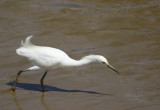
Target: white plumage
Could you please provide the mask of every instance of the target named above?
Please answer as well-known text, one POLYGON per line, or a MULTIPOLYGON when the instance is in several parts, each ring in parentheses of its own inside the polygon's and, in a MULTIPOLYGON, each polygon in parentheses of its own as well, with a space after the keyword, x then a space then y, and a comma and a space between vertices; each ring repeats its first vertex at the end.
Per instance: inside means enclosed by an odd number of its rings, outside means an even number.
POLYGON ((31 61, 33 65, 39 66, 39 68, 50 69, 52 69, 66 67, 78 66, 86 64, 93 62, 106 62, 108 65, 108 61, 102 56, 98 55, 91 55, 84 57, 83 58, 79 60, 75 60, 71 58, 64 52, 58 49, 49 47, 41 46, 37 46, 31 43, 31 40, 32 36, 28 36, 25 41, 24 43, 22 39, 21 46, 21 47, 16 50, 17 54, 21 56, 25 57, 30 61, 31 61))
POLYGON ((116 72, 118 73, 118 71, 117 71, 110 65, 109 64, 106 58, 100 55, 90 55, 83 57, 79 60, 75 60, 69 57, 66 53, 61 50, 55 48, 43 46, 37 46, 31 43, 31 40, 32 36, 33 35, 29 36, 25 39, 25 42, 21 41, 21 47, 17 49, 16 48, 16 53, 21 56, 26 57, 33 65, 33 66, 27 69, 21 70, 18 72, 14 86, 13 85, 12 90, 15 90, 17 81, 19 76, 22 72, 30 70, 45 69, 46 71, 42 78, 41 79, 42 91, 44 91, 43 82, 43 80, 46 74, 47 74, 47 70, 49 70, 57 68, 74 67, 75 67, 91 63, 92 62, 99 62, 105 64, 110 68, 116 72))

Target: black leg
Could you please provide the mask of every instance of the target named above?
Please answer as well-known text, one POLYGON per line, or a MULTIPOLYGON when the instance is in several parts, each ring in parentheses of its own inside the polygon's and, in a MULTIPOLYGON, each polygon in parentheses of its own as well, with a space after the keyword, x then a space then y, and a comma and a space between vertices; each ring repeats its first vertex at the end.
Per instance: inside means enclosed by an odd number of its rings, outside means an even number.
POLYGON ((42 92, 46 91, 44 89, 43 81, 47 73, 47 70, 46 70, 42 77, 40 81, 42 89, 42 92))
POLYGON ((18 79, 21 73, 25 71, 23 70, 19 70, 21 71, 18 71, 16 78, 16 79, 12 88, 10 89, 13 91, 17 90, 16 89, 16 85, 18 81, 18 79))

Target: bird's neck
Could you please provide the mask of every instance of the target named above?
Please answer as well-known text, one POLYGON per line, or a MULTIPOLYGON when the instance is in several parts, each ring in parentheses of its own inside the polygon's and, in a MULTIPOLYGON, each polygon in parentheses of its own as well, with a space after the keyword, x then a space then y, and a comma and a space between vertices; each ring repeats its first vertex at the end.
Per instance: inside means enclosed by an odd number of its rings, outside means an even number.
POLYGON ((69 59, 65 62, 67 63, 64 63, 64 66, 67 67, 75 67, 85 65, 93 62, 97 62, 97 60, 93 58, 94 59, 88 59, 88 57, 84 57, 79 60, 69 59), (69 62, 69 63, 68 64, 68 62, 69 62))

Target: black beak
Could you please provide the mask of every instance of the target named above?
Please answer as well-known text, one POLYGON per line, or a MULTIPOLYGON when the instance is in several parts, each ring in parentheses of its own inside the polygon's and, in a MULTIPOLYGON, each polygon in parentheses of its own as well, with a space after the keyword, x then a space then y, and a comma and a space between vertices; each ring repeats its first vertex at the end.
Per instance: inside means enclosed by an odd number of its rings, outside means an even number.
POLYGON ((117 73, 120 74, 115 68, 110 65, 107 65, 108 67, 117 73))

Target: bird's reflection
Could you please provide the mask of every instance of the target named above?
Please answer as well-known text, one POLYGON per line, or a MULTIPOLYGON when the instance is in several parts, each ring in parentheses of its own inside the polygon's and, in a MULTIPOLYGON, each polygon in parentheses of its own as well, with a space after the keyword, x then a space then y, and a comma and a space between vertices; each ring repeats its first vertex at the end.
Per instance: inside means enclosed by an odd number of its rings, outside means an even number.
MULTIPOLYGON (((105 94, 93 91, 76 90, 72 90, 62 89, 57 87, 45 85, 45 87, 48 91, 52 91, 67 92, 72 92, 81 93, 96 94, 104 95, 108 95, 110 94, 105 94)), ((19 83, 18 82, 17 87, 27 90, 37 91, 41 91, 41 85, 39 84, 21 83, 19 83)), ((7 94, 11 94, 11 95, 13 98, 15 102, 18 109, 18 110, 22 110, 22 108, 19 103, 16 96, 16 93, 10 89, 6 90, 4 90, 3 93, 7 94)), ((50 110, 45 101, 45 92, 42 92, 41 98, 41 102, 43 106, 44 106, 46 110, 50 110)), ((6 84, 12 86, 13 86, 14 82, 10 82, 8 83, 6 84)))
POLYGON ((41 102, 43 106, 44 106, 46 110, 50 110, 46 103, 45 104, 45 100, 44 96, 45 98, 45 93, 43 91, 41 97, 41 102))
MULTIPOLYGON (((89 91, 77 90, 68 90, 59 88, 52 86, 45 85, 45 87, 48 91, 52 91, 67 92, 72 92, 81 93, 96 94, 104 95, 108 95, 110 94, 105 94, 93 91, 89 91)), ((37 91, 41 91, 41 85, 37 84, 23 83, 18 83, 17 87, 27 90, 37 91)), ((11 89, 7 89, 7 90, 0 91, 4 93, 2 94, 10 94, 13 98, 16 105, 18 109, 18 110, 22 110, 22 108, 17 99, 16 92, 12 91, 11 89)), ((41 102, 42 104, 46 110, 50 110, 46 102, 45 101, 45 92, 42 92, 41 98, 41 102)), ((12 86, 13 86, 14 82, 10 82, 8 83, 6 84, 12 86)))
POLYGON ((5 90, 1 91, 1 92, 5 94, 9 94, 13 97, 14 101, 15 102, 18 109, 18 110, 22 110, 22 108, 19 103, 17 99, 16 93, 10 89, 5 90))
MULTIPOLYGON (((5 90, 1 91, 1 93, 6 94, 10 94, 13 98, 18 110, 23 110, 19 103, 17 99, 16 92, 15 92, 10 89, 5 90)), ((42 93, 41 98, 41 102, 45 109, 46 110, 50 110, 45 101, 45 93, 42 93)))

